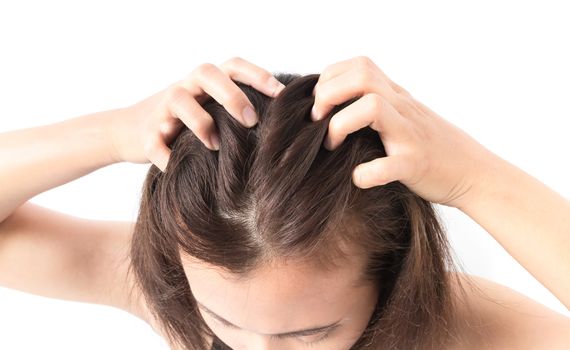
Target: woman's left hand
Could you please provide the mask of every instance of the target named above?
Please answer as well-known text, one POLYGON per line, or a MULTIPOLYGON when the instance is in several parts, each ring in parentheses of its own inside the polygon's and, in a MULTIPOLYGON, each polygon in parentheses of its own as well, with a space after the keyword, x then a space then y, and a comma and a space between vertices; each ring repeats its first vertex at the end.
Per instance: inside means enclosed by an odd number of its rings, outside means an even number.
POLYGON ((445 205, 460 208, 469 201, 471 196, 476 196, 484 181, 486 170, 500 159, 463 131, 444 119, 412 97, 410 93, 389 79, 369 57, 362 56, 329 65, 321 74, 313 92, 315 99, 313 110, 313 119, 318 120, 329 114, 333 107, 351 99, 356 96, 360 98, 331 117, 325 142, 325 147, 332 151, 344 140, 347 135, 360 129, 369 126, 380 134, 387 156, 358 165, 353 173, 352 180, 358 187, 365 188, 381 185, 398 180, 426 200, 445 205))

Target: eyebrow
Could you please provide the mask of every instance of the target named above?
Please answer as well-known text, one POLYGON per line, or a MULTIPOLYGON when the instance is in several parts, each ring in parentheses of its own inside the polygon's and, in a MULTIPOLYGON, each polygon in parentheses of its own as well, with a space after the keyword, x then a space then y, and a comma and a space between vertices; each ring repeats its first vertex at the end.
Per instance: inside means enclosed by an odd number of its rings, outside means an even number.
MULTIPOLYGON (((284 333, 272 334, 265 334, 268 335, 282 337, 294 337, 311 335, 320 333, 331 330, 339 326, 340 320, 335 322, 328 325, 320 326, 302 330, 298 330, 284 333)), ((220 321, 238 329, 243 329, 237 326, 218 315, 197 300, 197 303, 201 308, 212 316, 220 321)))

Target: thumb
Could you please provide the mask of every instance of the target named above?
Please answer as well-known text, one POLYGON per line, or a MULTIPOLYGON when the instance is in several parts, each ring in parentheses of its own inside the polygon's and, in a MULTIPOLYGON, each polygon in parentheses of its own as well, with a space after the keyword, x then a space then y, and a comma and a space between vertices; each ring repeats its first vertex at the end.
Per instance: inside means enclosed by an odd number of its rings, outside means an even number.
POLYGON ((356 186, 364 189, 376 186, 382 185, 409 177, 411 169, 410 163, 406 156, 399 155, 392 155, 394 156, 381 157, 368 162, 362 163, 355 167, 353 171, 352 178, 356 186))

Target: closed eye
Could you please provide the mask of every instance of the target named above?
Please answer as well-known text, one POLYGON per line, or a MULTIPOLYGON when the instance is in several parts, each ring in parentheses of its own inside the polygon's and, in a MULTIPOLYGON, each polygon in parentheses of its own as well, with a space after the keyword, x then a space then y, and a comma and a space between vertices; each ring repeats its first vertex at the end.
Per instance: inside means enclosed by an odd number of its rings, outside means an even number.
MULTIPOLYGON (((310 345, 320 342, 326 339, 334 329, 338 327, 338 325, 336 325, 324 331, 307 332, 305 333, 294 335, 271 335, 270 338, 273 339, 277 339, 290 338, 292 337, 300 339, 304 337, 308 337, 316 335, 322 335, 321 337, 315 340, 309 341, 303 340, 303 343, 310 345)), ((224 320, 212 317, 217 321, 224 326, 229 328, 238 329, 233 324, 229 323, 224 320)))
POLYGON ((322 337, 317 339, 318 340, 308 341, 310 342, 305 342, 306 345, 312 346, 316 345, 316 344, 321 342, 328 338, 331 332, 332 331, 327 331, 322 337))

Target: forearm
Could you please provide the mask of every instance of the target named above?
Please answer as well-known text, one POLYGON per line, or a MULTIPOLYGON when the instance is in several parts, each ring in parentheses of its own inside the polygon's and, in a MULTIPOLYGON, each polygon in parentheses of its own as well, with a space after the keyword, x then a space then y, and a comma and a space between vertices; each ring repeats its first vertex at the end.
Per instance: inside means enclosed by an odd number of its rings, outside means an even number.
POLYGON ((15 209, 32 197, 47 190, 64 184, 100 168, 115 162, 105 128, 105 123, 111 115, 120 110, 110 110, 77 117, 49 125, 7 132, 0 134, 0 222, 10 215, 15 209))
POLYGON ((570 310, 570 202, 562 196, 522 170, 497 156, 481 184, 482 186, 471 199, 460 209, 473 219, 485 229, 524 267, 540 282, 554 294, 570 310))

